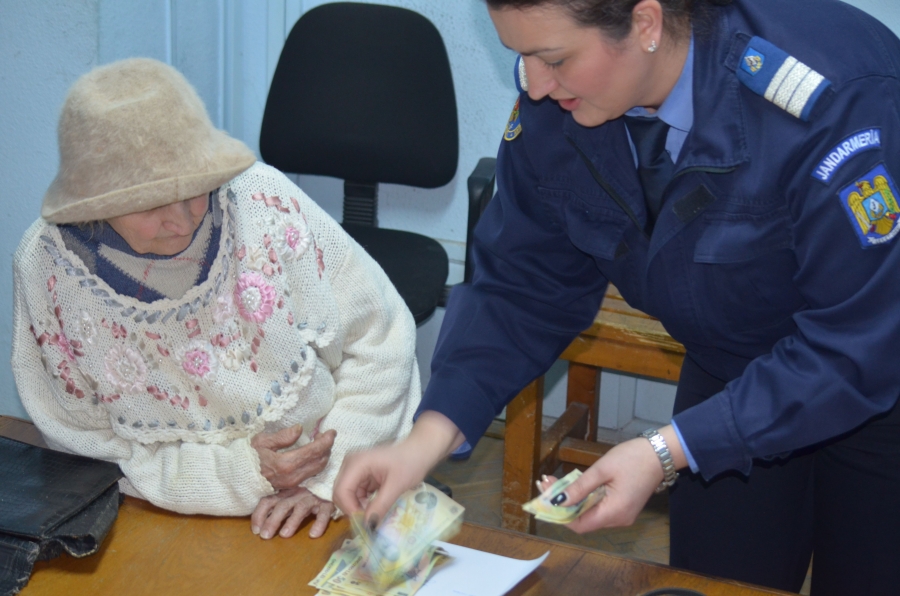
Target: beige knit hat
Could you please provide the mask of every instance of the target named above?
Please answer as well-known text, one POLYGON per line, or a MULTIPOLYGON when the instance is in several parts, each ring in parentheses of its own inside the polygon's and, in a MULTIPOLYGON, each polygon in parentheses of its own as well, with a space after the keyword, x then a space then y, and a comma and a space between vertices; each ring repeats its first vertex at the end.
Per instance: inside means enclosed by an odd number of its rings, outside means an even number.
POLYGON ((135 58, 116 62, 94 69, 77 80, 67 95, 58 127, 61 168, 44 197, 41 215, 51 223, 70 223, 100 220, 150 209, 191 198, 213 190, 253 165, 256 157, 243 143, 214 128, 200 98, 187 80, 174 68, 153 59, 135 58))

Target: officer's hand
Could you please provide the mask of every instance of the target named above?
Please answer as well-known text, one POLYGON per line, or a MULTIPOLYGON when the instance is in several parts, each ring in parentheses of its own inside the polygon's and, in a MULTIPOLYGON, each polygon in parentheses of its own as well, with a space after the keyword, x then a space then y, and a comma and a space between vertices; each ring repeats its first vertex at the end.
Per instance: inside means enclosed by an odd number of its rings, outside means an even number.
MULTIPOLYGON (((665 477, 659 458, 648 440, 642 437, 627 441, 616 446, 584 472, 582 476, 565 490, 567 497, 560 505, 574 504, 585 498, 591 491, 604 484, 606 488, 606 495, 599 503, 567 526, 578 533, 584 533, 602 528, 628 526, 634 522, 648 500, 665 477)), ((666 440, 676 466, 680 468, 686 466, 686 459, 672 427, 668 426, 659 430, 666 440)))
POLYGON ((333 494, 336 505, 348 515, 365 509, 365 518, 369 524, 377 525, 401 494, 421 483, 427 473, 465 439, 451 420, 436 412, 426 410, 419 417, 408 437, 397 443, 346 456, 335 483, 333 494), (377 490, 372 501, 367 500, 377 490))

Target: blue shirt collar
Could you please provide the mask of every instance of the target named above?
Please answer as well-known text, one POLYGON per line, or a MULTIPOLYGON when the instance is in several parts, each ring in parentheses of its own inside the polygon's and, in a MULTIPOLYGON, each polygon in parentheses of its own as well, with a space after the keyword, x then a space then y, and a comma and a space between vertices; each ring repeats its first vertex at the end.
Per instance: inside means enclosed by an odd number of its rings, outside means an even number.
POLYGON ((631 116, 659 117, 673 128, 688 133, 692 127, 694 118, 693 107, 693 75, 694 53, 694 38, 692 34, 690 42, 689 51, 681 74, 672 90, 655 114, 650 114, 644 107, 634 107, 625 114, 631 116))

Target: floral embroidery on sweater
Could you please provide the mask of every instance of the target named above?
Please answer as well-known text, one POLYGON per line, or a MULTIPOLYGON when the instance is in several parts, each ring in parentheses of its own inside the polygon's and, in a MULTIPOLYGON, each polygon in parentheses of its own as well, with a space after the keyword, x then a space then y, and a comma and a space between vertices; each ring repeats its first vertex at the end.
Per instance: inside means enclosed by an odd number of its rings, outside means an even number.
MULTIPOLYGON (((285 308, 291 294, 286 282, 278 281, 284 272, 282 262, 298 262, 312 249, 315 273, 320 281, 325 270, 324 255, 296 198, 291 198, 287 206, 279 197, 257 192, 249 197, 276 212, 256 221, 262 231, 260 244, 246 243, 235 249, 234 206, 238 199, 230 187, 226 189, 227 233, 223 235, 220 267, 213 281, 205 295, 181 302, 181 306, 154 310, 162 301, 140 305, 146 309, 122 304, 123 298, 105 289, 103 283, 72 264, 52 237, 41 236, 45 249, 70 278, 80 278, 77 284, 118 314, 97 323, 85 307, 71 314, 71 325, 78 339, 70 339, 63 331, 66 315, 58 304, 54 309, 56 328, 35 336, 40 347, 46 344, 57 346, 63 358, 55 367, 45 362, 47 371, 54 369, 66 383, 66 391, 80 399, 86 394, 81 384, 89 386, 96 404, 106 404, 120 424, 134 429, 153 430, 161 428, 212 431, 236 425, 238 418, 245 425, 260 425, 266 411, 281 401, 286 408, 301 398, 301 391, 308 385, 317 356, 309 347, 325 348, 336 336, 325 319, 313 327, 306 320, 297 325, 291 308, 276 320, 274 315, 285 308), (286 323, 299 338, 298 359, 292 360, 252 406, 239 412, 209 412, 209 417, 194 410, 210 407, 210 396, 222 390, 223 371, 233 375, 260 374, 260 356, 268 328, 286 323), (147 398, 188 414, 188 418, 167 420, 135 418, 127 411, 147 398), (100 371, 103 383, 97 383, 81 365, 85 345, 91 346, 91 354, 104 349, 100 371), (84 384, 76 376, 85 377, 84 384)), ((50 276, 47 286, 55 301, 56 275, 50 276)), ((266 354, 267 363, 277 358, 269 348, 266 354)))

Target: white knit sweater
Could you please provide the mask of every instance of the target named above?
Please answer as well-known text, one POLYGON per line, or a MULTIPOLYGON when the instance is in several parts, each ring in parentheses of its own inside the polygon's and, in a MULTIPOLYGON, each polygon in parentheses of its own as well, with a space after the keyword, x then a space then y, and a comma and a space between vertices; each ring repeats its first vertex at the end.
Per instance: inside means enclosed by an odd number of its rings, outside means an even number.
POLYGON ((261 431, 273 432, 300 422, 304 430, 298 445, 307 444, 315 433, 335 428, 337 435, 327 469, 302 484, 322 499, 331 500, 333 482, 346 453, 407 435, 421 394, 415 355, 415 326, 411 314, 379 266, 337 224, 280 172, 259 163, 218 190, 224 217, 220 247, 206 282, 189 289, 182 297, 146 303, 115 293, 103 280, 92 275, 76 255, 67 249, 56 226, 39 219, 28 229, 14 257, 15 296, 12 365, 22 403, 49 443, 58 449, 116 462, 125 474, 122 490, 183 514, 246 515, 273 489, 261 474, 258 456, 249 439, 261 431))

